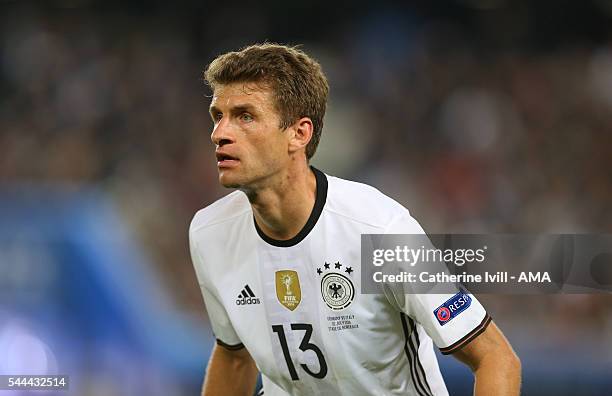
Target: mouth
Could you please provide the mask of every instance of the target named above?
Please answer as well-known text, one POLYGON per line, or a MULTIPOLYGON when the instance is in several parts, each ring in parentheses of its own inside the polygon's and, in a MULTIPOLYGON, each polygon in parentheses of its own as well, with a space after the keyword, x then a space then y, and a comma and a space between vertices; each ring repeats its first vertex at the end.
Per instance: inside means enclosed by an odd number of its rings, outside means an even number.
POLYGON ((226 168, 234 166, 239 162, 239 159, 225 153, 220 152, 216 152, 217 164, 218 168, 226 168))

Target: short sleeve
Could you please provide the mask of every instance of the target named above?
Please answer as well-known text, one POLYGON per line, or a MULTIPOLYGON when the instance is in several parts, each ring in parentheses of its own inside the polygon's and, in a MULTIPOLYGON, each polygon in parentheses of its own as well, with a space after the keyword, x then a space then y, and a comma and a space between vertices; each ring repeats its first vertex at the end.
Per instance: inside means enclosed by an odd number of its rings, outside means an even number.
POLYGON ((209 286, 210 279, 208 277, 205 264, 198 250, 197 244, 191 232, 189 237, 190 243, 190 248, 192 260, 198 281, 212 328, 218 344, 230 350, 236 350, 244 347, 241 341, 235 331, 225 308, 219 300, 212 287, 209 286))
MULTIPOLYGON (((449 294, 447 288, 444 293, 435 293, 435 287, 432 292, 424 294, 408 293, 402 286, 394 285, 386 285, 383 289, 391 304, 423 326, 427 333, 443 354, 453 353, 464 346, 484 331, 492 319, 474 295, 462 288, 458 288, 449 294)), ((424 234, 425 232, 415 219, 406 211, 403 215, 399 216, 388 226, 385 233, 390 234, 424 234)))

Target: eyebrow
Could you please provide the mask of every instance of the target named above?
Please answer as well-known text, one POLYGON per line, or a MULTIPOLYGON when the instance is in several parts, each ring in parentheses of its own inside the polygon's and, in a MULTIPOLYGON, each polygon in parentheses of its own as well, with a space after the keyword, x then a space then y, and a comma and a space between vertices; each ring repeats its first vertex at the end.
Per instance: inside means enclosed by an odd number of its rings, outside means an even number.
MULTIPOLYGON (((255 113, 256 109, 253 105, 249 104, 241 104, 233 106, 229 110, 230 114, 239 114, 243 112, 250 112, 255 113)), ((213 117, 216 112, 222 112, 216 106, 212 105, 209 109, 209 112, 213 117)))

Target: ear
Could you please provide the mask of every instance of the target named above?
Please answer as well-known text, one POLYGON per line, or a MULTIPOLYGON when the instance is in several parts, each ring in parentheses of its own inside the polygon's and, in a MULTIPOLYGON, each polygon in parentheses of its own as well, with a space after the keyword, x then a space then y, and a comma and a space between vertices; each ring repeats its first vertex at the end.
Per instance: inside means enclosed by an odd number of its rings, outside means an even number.
POLYGON ((305 150, 306 146, 310 141, 313 135, 313 125, 312 120, 308 117, 304 117, 297 120, 290 128, 293 133, 289 140, 289 145, 288 147, 289 153, 294 153, 300 150, 305 150))

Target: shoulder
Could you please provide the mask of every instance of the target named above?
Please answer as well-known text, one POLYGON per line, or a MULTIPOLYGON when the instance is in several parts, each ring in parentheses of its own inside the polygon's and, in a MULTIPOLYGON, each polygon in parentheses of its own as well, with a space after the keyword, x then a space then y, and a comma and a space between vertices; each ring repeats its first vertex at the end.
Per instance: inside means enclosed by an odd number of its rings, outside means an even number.
POLYGON ((366 184, 347 180, 332 176, 327 175, 329 187, 328 188, 328 201, 326 207, 328 211, 377 228, 387 228, 388 225, 399 218, 410 217, 408 209, 376 188, 366 184))
POLYGON ((225 224, 241 217, 250 212, 251 208, 245 195, 239 191, 234 191, 197 212, 192 219, 189 230, 190 235, 208 227, 225 224))

